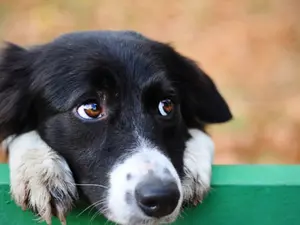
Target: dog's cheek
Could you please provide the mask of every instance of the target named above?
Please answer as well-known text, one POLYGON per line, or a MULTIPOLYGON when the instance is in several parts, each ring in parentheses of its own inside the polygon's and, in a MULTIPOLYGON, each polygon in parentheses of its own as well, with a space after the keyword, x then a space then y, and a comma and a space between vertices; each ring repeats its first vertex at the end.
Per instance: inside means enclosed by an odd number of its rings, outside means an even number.
POLYGON ((93 128, 89 124, 85 124, 77 118, 76 118, 72 112, 66 112, 64 113, 60 113, 43 118, 39 124, 38 131, 43 140, 47 141, 47 144, 60 153, 64 155, 71 155, 75 157, 79 157, 81 155, 75 155, 79 150, 79 152, 90 147, 92 141, 96 139, 95 135, 96 131, 91 128, 93 128))

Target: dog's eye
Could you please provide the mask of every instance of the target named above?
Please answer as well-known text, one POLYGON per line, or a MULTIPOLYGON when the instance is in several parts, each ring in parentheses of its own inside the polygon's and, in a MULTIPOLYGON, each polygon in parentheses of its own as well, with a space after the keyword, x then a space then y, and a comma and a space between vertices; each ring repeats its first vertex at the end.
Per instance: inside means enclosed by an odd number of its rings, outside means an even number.
POLYGON ((82 105, 77 108, 77 112, 79 116, 85 119, 97 119, 102 117, 106 115, 105 114, 103 108, 97 103, 93 102, 89 102, 82 105))
POLYGON ((162 116, 166 116, 170 115, 173 111, 174 110, 174 106, 173 102, 169 99, 165 99, 165 100, 160 101, 158 106, 159 112, 162 116))

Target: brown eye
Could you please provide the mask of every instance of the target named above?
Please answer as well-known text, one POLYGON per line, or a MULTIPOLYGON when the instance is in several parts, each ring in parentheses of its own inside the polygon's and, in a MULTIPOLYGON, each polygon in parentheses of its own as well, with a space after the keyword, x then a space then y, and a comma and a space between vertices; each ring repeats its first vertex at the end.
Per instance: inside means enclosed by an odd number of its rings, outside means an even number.
POLYGON ((97 103, 93 102, 89 103, 88 103, 81 105, 82 106, 78 107, 77 112, 79 116, 85 119, 97 119, 103 117, 105 115, 104 112, 103 108, 97 103))
POLYGON ((174 105, 172 101, 168 99, 160 101, 158 106, 159 112, 162 116, 167 116, 172 113, 172 112, 174 109, 174 105))

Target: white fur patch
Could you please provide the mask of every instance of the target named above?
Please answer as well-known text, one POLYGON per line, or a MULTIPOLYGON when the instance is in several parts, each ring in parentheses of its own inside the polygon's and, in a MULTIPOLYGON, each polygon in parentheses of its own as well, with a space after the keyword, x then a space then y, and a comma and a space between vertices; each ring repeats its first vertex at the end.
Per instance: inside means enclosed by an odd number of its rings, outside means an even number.
POLYGON ((183 198, 180 178, 170 160, 156 148, 143 141, 142 140, 140 146, 133 150, 131 155, 121 162, 117 164, 109 175, 110 181, 110 188, 107 200, 108 209, 109 213, 107 217, 115 222, 122 224, 153 224, 168 223, 174 221, 178 216, 182 203, 183 198), (180 198, 177 206, 173 213, 160 219, 151 218, 145 215, 139 208, 135 200, 128 204, 125 199, 126 194, 134 195, 134 191, 137 184, 147 178, 148 170, 152 170, 153 174, 163 180, 173 180, 177 183, 180 194, 180 198), (130 174, 130 179, 128 179, 128 174, 130 174), (166 173, 166 169, 170 172, 166 173))
POLYGON ((192 137, 186 144, 186 149, 184 155, 184 168, 185 176, 182 182, 183 191, 184 195, 184 201, 195 204, 201 202, 204 196, 210 187, 212 166, 214 155, 214 144, 211 138, 206 134, 200 130, 190 129, 189 132, 192 137))
POLYGON ((41 140, 40 136, 34 131, 33 131, 14 138, 10 137, 4 141, 4 146, 9 148, 9 159, 11 186, 11 194, 16 203, 24 209, 28 207, 33 209, 49 224, 51 223, 52 211, 50 202, 52 202, 55 208, 57 216, 64 222, 66 213, 71 207, 73 202, 77 197, 77 192, 72 174, 65 160, 41 140))

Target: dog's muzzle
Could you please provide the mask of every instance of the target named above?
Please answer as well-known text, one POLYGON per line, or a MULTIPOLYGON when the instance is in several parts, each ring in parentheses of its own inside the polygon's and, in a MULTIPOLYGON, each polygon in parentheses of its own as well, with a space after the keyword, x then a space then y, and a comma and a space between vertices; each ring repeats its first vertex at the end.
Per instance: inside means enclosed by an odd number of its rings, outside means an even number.
POLYGON ((173 222, 177 217, 182 204, 183 197, 180 179, 171 161, 163 154, 155 148, 139 148, 124 160, 116 165, 110 174, 110 181, 107 199, 107 206, 109 213, 107 217, 115 222, 122 224, 156 224, 162 222, 173 222))

